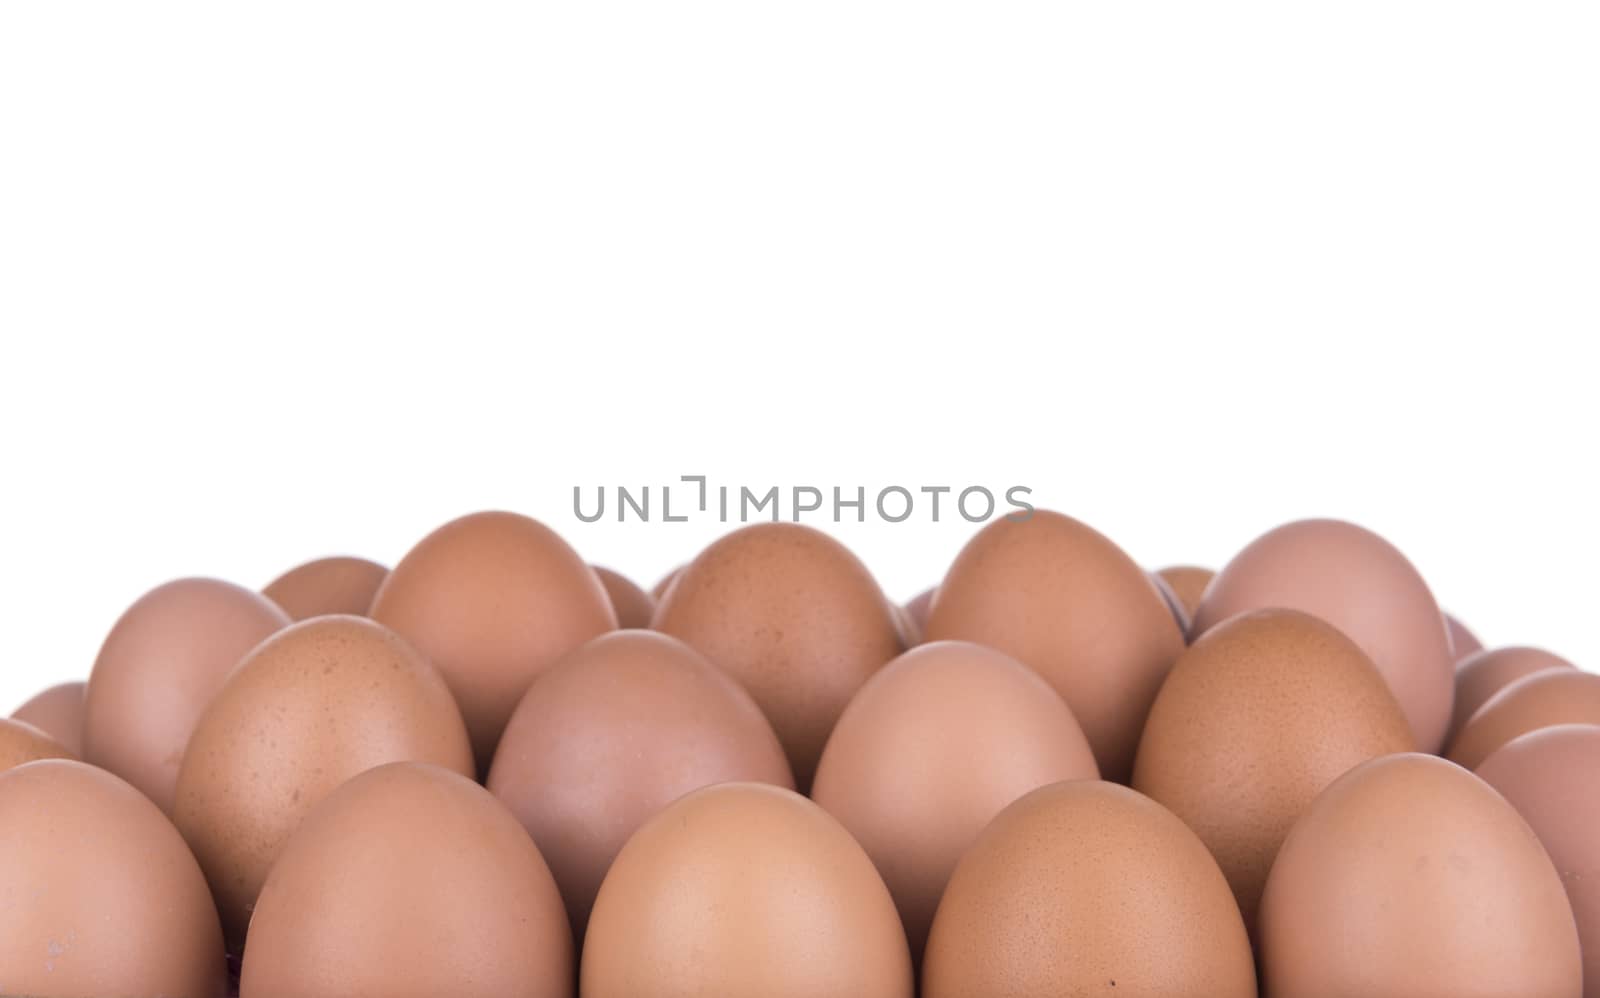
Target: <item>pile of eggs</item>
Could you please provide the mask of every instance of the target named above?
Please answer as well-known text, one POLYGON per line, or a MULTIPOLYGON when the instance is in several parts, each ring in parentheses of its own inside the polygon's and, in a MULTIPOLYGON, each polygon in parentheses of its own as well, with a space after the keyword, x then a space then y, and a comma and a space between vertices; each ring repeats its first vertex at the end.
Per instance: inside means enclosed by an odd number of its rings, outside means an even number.
POLYGON ((509 512, 466 515, 425 537, 391 570, 351 557, 309 562, 257 592, 209 579, 176 580, 139 598, 111 628, 87 682, 48 689, 0 724, 0 994, 69 998, 409 996, 804 996, 858 998, 1119 995, 1571 998, 1600 990, 1600 678, 1529 646, 1487 650, 1442 612, 1418 571, 1383 538, 1339 520, 1293 522, 1257 538, 1221 570, 1145 571, 1107 538, 1068 516, 1043 511, 986 525, 965 545, 937 589, 897 607, 856 557, 824 533, 789 523, 760 523, 728 533, 650 592, 585 562, 544 524, 509 512))

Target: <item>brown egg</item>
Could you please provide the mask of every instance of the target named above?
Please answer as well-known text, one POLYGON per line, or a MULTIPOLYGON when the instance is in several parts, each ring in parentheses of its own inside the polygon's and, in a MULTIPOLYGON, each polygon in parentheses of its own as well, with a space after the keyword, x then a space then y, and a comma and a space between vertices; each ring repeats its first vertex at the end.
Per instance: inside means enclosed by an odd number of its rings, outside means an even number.
POLYGON ((222 938, 203 876, 176 830, 146 796, 108 772, 73 760, 37 761, 0 773, 0 993, 45 998, 82 998, 86 996, 171 996, 175 998, 214 998, 224 992, 226 975, 222 938))
POLYGON ((958 555, 933 602, 924 640, 965 639, 1004 651, 1040 673, 1065 699, 1093 748, 1100 771, 1108 780, 1127 780, 1144 718, 1168 669, 1184 648, 1184 638, 1165 601, 1147 574, 1109 540, 1085 525, 1060 514, 1040 509, 1025 521, 998 520, 981 530, 958 555))
POLYGON ((891 601, 887 605, 894 623, 899 645, 903 649, 908 649, 914 647, 922 642, 922 633, 921 628, 914 620, 908 611, 891 601))
POLYGON ((297 621, 320 615, 343 614, 365 616, 370 608, 374 595, 388 574, 388 568, 361 558, 340 556, 313 560, 292 569, 265 587, 263 594, 282 607, 291 619, 297 621))
POLYGON ((617 616, 619 628, 640 629, 648 628, 655 609, 655 599, 629 579, 614 571, 595 565, 593 569, 604 587, 617 616))
POLYGON ((1147 719, 1134 772, 1133 787, 1170 809, 1188 824, 1212 852, 1234 892, 1247 926, 1253 929, 1260 893, 1277 850, 1293 824, 1327 785, 1354 766, 1376 756, 1414 750, 1410 727, 1379 672, 1363 651, 1330 624, 1295 610, 1261 610, 1231 618, 1204 635, 1176 662, 1147 719))
POLYGON ((682 570, 684 565, 673 569, 660 579, 651 590, 651 595, 658 603, 664 599, 667 592, 682 570))
MULTIPOLYGON (((38 729, 29 724, 12 719, 0 719, 0 772, 30 762, 43 759, 68 759, 75 758, 67 749, 38 729)), ((0 984, 4 975, 0 974, 0 984)))
POLYGON ((1455 703, 1450 736, 1445 744, 1452 744, 1466 722, 1494 695, 1511 683, 1526 676, 1552 668, 1573 668, 1572 663, 1550 652, 1535 647, 1514 646, 1474 652, 1460 660, 1457 665, 1455 703))
POLYGON ((771 722, 789 758, 798 787, 809 788, 815 765, 832 726, 853 694, 872 673, 903 650, 890 604, 867 569, 842 545, 813 528, 784 523, 763 523, 739 529, 715 542, 684 569, 659 607, 652 627, 686 641, 746 687, 771 722))
POLYGON ((1445 612, 1444 619, 1449 636, 1453 659, 1458 663, 1473 654, 1483 649, 1483 645, 1476 635, 1451 614, 1445 612))
POLYGON ((1066 779, 1096 779, 1098 774, 1090 747, 1066 704, 1040 676, 1005 654, 967 642, 936 642, 906 652, 868 680, 843 713, 822 755, 811 797, 845 826, 872 858, 898 906, 915 959, 919 958, 941 893, 958 860, 994 815, 1020 796, 1040 786, 1066 779))
POLYGON ((1191 623, 1191 613, 1183 605, 1181 601, 1171 586, 1163 577, 1156 573, 1149 573, 1149 578, 1169 608, 1180 631, 1186 635, 1189 631, 1191 623))
POLYGON ((139 599, 116 623, 99 652, 85 692, 83 734, 84 760, 123 777, 170 814, 179 765, 194 725, 235 665, 257 644, 290 622, 281 609, 263 596, 229 583, 208 579, 185 579, 162 585, 139 599))
POLYGON ((1347 773, 1321 794, 1284 842, 1262 895, 1259 926, 1263 992, 1277 998, 1343 995, 1377 998, 1431 996, 1527 996, 1575 998, 1581 994, 1580 944, 1559 876, 1528 827, 1499 795, 1470 773, 1437 757, 1404 753, 1372 760, 1347 773))
POLYGON ((407 638, 438 668, 462 709, 479 766, 486 769, 506 720, 534 677, 568 651, 617 626, 616 615, 598 577, 558 535, 537 521, 513 513, 485 512, 456 519, 428 535, 397 564, 374 599, 370 616, 407 638))
POLYGON ((38 728, 68 750, 76 758, 81 757, 83 749, 83 719, 86 684, 82 682, 69 682, 48 688, 25 703, 14 712, 12 717, 38 728))
POLYGON ((1492 754, 1477 770, 1477 775, 1506 798, 1538 835, 1562 880, 1576 920, 1583 955, 1586 998, 1600 998, 1600 876, 1600 838, 1595 834, 1600 825, 1600 727, 1589 725, 1557 725, 1516 738, 1492 754))
POLYGON ((932 602, 936 591, 936 587, 928 587, 904 605, 904 610, 916 626, 919 634, 925 630, 932 602))
POLYGON ((1509 684, 1493 695, 1466 722, 1449 749, 1448 758, 1462 766, 1473 770, 1496 750, 1518 736, 1548 726, 1570 723, 1600 724, 1600 675, 1583 672, 1569 666, 1560 666, 1528 675, 1509 684))
POLYGON ((732 781, 769 782, 791 788, 794 784, 783 750, 765 717, 743 688, 679 640, 650 631, 620 631, 601 636, 569 654, 535 680, 508 723, 489 773, 488 786, 524 824, 552 869, 580 941, 596 894, 607 869, 630 835, 673 800, 704 785, 732 781))
POLYGON ((262 890, 242 964, 242 998, 342 998, 346 996, 451 996, 455 998, 564 998, 573 994, 573 944, 558 891, 540 853, 514 818, 489 793, 466 777, 431 765, 403 762, 372 769, 343 784, 313 809, 287 845, 262 890))
POLYGON ((1097 781, 1070 781, 1037 789, 1001 811, 960 861, 937 909, 923 966, 922 998, 966 998, 980 996, 1110 995, 1139 998, 1191 995, 1213 998, 1255 998, 1255 972, 1248 939, 1228 885, 1204 845, 1169 811, 1126 787, 1097 781))
POLYGON ((1406 558, 1384 539, 1356 525, 1332 520, 1306 520, 1279 527, 1248 544, 1213 580, 1194 616, 1193 633, 1197 636, 1239 612, 1275 606, 1301 610, 1327 620, 1361 646, 1382 673, 1409 719, 1417 747, 1435 752, 1442 744, 1450 722, 1454 689, 1453 662, 1442 614, 1425 582, 1406 558))
POLYGON ((298 623, 269 639, 244 659, 197 724, 178 778, 174 819, 208 876, 230 944, 242 940, 257 894, 280 850, 310 809, 343 781, 378 765, 403 759, 436 763, 470 776, 474 771, 466 729, 444 683, 432 667, 400 637, 368 619, 351 616, 322 616, 298 623))
POLYGON ((911 998, 914 978, 903 932, 891 898, 867 856, 843 828, 815 804, 790 791, 764 784, 731 783, 700 789, 680 799, 643 826, 619 853, 598 894, 582 951, 580 993, 586 998, 656 998, 662 996, 712 995, 799 998, 806 996, 871 996, 875 998, 911 998))
POLYGON ((1184 613, 1186 620, 1192 621, 1207 587, 1216 574, 1212 569, 1183 565, 1160 569, 1156 574, 1161 580, 1165 582, 1177 600, 1184 613))

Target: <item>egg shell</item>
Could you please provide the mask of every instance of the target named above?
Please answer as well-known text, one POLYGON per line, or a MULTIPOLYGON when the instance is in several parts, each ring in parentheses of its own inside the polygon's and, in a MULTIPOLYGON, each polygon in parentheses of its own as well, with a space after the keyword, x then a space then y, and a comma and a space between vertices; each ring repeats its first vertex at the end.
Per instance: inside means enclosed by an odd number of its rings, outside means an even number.
POLYGON ((1362 764, 1334 782, 1317 799, 1284 841, 1262 896, 1259 926, 1263 992, 1277 998, 1346 995, 1388 998, 1529 996, 1575 998, 1582 993, 1578 937, 1560 879, 1534 834, 1506 801, 1470 772, 1436 757, 1411 753, 1383 757, 1362 764))
POLYGON ((356 995, 392 998, 562 998, 573 994, 573 943, 557 888, 539 852, 512 815, 483 788, 457 773, 422 763, 402 762, 376 767, 343 784, 313 809, 289 842, 263 888, 243 960, 240 993, 244 998, 343 998, 356 995))
POLYGON ((336 556, 310 561, 288 571, 263 589, 263 594, 281 607, 291 619, 297 621, 316 616, 337 614, 366 615, 378 589, 388 574, 388 569, 382 565, 358 557, 336 556))
POLYGON ((1168 669, 1184 648, 1184 637, 1168 606, 1149 576, 1115 544, 1084 524, 1057 513, 1037 509, 1026 521, 997 520, 978 532, 957 556, 933 601, 924 640, 967 640, 997 648, 1038 672, 1064 697, 1093 748, 1100 771, 1108 780, 1127 781, 1144 718, 1168 669))
POLYGON ((1446 744, 1452 744, 1463 726, 1491 697, 1518 679, 1552 668, 1573 668, 1572 662, 1542 649, 1523 646, 1512 646, 1473 653, 1460 660, 1457 665, 1455 704, 1450 737, 1446 744))
POLYGON ((1253 929, 1260 893, 1276 852, 1294 823, 1324 788, 1352 767, 1377 756, 1414 750, 1409 724, 1377 669, 1359 647, 1330 624, 1294 610, 1262 610, 1234 617, 1208 632, 1181 656, 1164 683, 1145 725, 1132 785, 1178 815, 1205 842, 1231 885, 1247 926, 1253 929))
POLYGON ((488 776, 488 789, 506 804, 528 830, 552 869, 580 942, 595 895, 610 864, 634 830, 682 795, 710 784, 734 781, 768 782, 793 789, 788 762, 769 723, 746 691, 682 641, 650 631, 620 631, 598 637, 566 656, 535 680, 508 723, 488 776))
POLYGON ((594 565, 593 570, 600 580, 616 613, 619 628, 638 629, 648 628, 655 609, 655 598, 624 576, 612 570, 594 565))
POLYGON ((535 520, 508 512, 483 512, 456 519, 425 537, 395 566, 374 599, 370 616, 405 637, 433 663, 446 680, 464 716, 479 766, 486 770, 505 722, 533 679, 568 651, 618 626, 615 611, 598 577, 556 533, 535 520))
POLYGON ((1576 920, 1584 964, 1585 998, 1600 998, 1600 875, 1600 784, 1600 727, 1589 725, 1558 725, 1522 735, 1498 749, 1476 769, 1476 774, 1508 800, 1538 836, 1561 878, 1576 920))
POLYGON ((1529 674, 1509 684, 1489 698, 1466 722, 1449 749, 1448 758, 1462 766, 1473 770, 1498 748, 1517 737, 1540 728, 1567 723, 1600 724, 1600 676, 1564 665, 1529 674))
POLYGON ((713 543, 683 570, 658 608, 652 628, 682 639, 742 684, 766 714, 785 749, 799 788, 808 789, 821 750, 841 711, 864 681, 904 649, 889 602, 866 567, 841 544, 813 528, 788 523, 762 523, 739 529, 713 543))
POLYGON ((865 853, 839 824, 814 803, 790 791, 765 784, 731 783, 701 789, 685 796, 651 819, 628 841, 604 881, 594 907, 580 965, 580 993, 587 998, 662 998, 693 995, 729 995, 798 998, 827 995, 912 998, 913 974, 905 938, 890 895, 865 853))
POLYGON ((651 595, 658 603, 665 598, 666 594, 684 566, 678 566, 659 579, 651 591, 651 595))
POLYGON ((1366 652, 1390 686, 1410 722, 1417 747, 1430 752, 1441 748, 1450 722, 1454 692, 1454 667, 1444 618, 1425 581, 1403 554, 1376 533, 1337 520, 1305 520, 1279 527, 1249 543, 1210 583, 1194 616, 1193 634, 1198 636, 1228 618, 1244 611, 1273 607, 1298 609, 1319 617, 1339 628, 1366 652))
POLYGON ((141 790, 166 812, 171 812, 178 769, 194 726, 235 665, 256 645, 291 622, 277 605, 258 593, 219 580, 192 578, 167 583, 142 596, 115 624, 98 654, 84 694, 83 760, 113 772, 141 790))
POLYGON ((0 900, 0 993, 38 998, 82 998, 86 996, 170 996, 174 998, 217 998, 227 985, 222 937, 204 878, 181 837, 157 807, 135 788, 104 770, 74 761, 47 759, 0 772, 0 900))
POLYGON ((1178 565, 1160 569, 1156 574, 1168 586, 1182 608, 1187 619, 1192 620, 1207 587, 1216 574, 1212 569, 1188 565, 1178 565))
POLYGON ((403 760, 432 762, 469 776, 475 772, 464 724, 442 679, 414 648, 379 624, 354 616, 323 616, 300 622, 278 633, 247 656, 198 722, 178 779, 174 819, 208 877, 231 945, 243 938, 256 897, 283 845, 313 806, 345 780, 380 764, 403 760))
POLYGON ((1185 608, 1179 598, 1170 585, 1163 577, 1155 573, 1149 573, 1149 577, 1167 605, 1181 633, 1187 634, 1190 628, 1192 615, 1190 611, 1185 608))
POLYGON ((923 966, 922 998, 958 998, 1094 994, 1154 998, 1203 994, 1209 998, 1253 998, 1256 993, 1254 968, 1246 932, 1228 885, 1206 848, 1180 820, 1158 804, 1128 788, 1100 781, 1069 781, 1034 790, 999 813, 959 863, 937 909, 923 966))
POLYGON ((71 752, 40 730, 29 724, 13 719, 0 719, 0 772, 30 762, 43 759, 70 759, 75 757, 71 752))
POLYGON ((841 822, 869 854, 895 899, 915 959, 919 958, 940 896, 956 863, 996 813, 1028 791, 1061 780, 1099 777, 1088 743, 1064 701, 1039 675, 1005 654, 972 643, 947 641, 923 645, 900 656, 868 680, 844 711, 823 752, 812 793, 813 799, 841 822))
POLYGON ((1484 646, 1475 634, 1451 614, 1445 612, 1444 617, 1453 657, 1458 663, 1474 653, 1483 650, 1484 646))
POLYGON ((30 699, 13 713, 13 719, 33 725, 69 751, 74 758, 81 758, 83 751, 83 721, 86 684, 82 682, 69 682, 50 687, 30 699))
POLYGON ((904 610, 915 625, 919 634, 925 630, 932 602, 936 591, 936 587, 929 587, 918 594, 904 605, 904 610))

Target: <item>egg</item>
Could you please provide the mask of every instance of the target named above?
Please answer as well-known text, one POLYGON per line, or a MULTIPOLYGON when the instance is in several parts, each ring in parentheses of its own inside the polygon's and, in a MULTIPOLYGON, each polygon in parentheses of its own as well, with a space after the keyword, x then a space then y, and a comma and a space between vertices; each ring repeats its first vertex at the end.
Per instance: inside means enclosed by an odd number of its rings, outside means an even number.
POLYGON ((113 772, 145 793, 165 811, 170 812, 179 766, 196 721, 240 659, 260 642, 290 622, 279 606, 259 594, 219 580, 193 578, 167 583, 144 595, 119 618, 101 648, 84 693, 83 760, 113 772))
POLYGON ((400 762, 374 768, 348 781, 315 806, 290 840, 262 889, 242 963, 241 998, 446 995, 456 998, 568 998, 573 986, 573 943, 556 886, 539 852, 512 815, 483 788, 455 772, 422 763, 400 762))
POLYGON ((1421 996, 1527 996, 1575 998, 1582 993, 1578 936, 1559 876, 1528 826, 1498 794, 1471 773, 1433 756, 1402 753, 1368 761, 1336 780, 1315 801, 1284 842, 1267 881, 1260 906, 1260 956, 1264 992, 1278 998, 1360 995, 1364 998, 1417 998, 1421 996))
POLYGON ((1165 602, 1173 616, 1181 633, 1187 634, 1191 624, 1191 614, 1184 606, 1168 582, 1158 574, 1149 572, 1149 578, 1165 602))
POLYGON ((1160 569, 1156 574, 1170 589, 1187 620, 1192 620, 1206 589, 1216 574, 1213 570, 1189 565, 1178 565, 1160 569))
POLYGON ((465 719, 479 766, 486 769, 509 715, 535 676, 571 649, 618 626, 616 614, 598 577, 556 533, 533 519, 506 512, 486 512, 466 516, 442 526, 418 543, 394 568, 374 598, 370 617, 404 636, 436 666, 449 685, 465 719))
POLYGON ((933 598, 937 589, 929 587, 918 594, 905 604, 903 608, 910 619, 920 633, 925 630, 933 598))
POLYGON ((1477 775, 1501 794, 1532 827, 1559 873, 1573 911, 1580 939, 1586 998, 1600 998, 1600 876, 1600 837, 1595 836, 1600 824, 1600 727, 1589 725, 1557 725, 1520 736, 1495 751, 1477 769, 1477 775))
POLYGON ((1445 612, 1444 617, 1450 641, 1451 651, 1455 661, 1459 662, 1478 651, 1482 650, 1484 646, 1474 633, 1451 614, 1445 612))
POLYGON ((366 615, 376 592, 388 574, 388 568, 362 558, 339 556, 313 560, 288 571, 263 589, 263 594, 281 607, 292 620, 299 621, 315 616, 338 614, 366 615))
POLYGON ((1210 998, 1255 998, 1255 971, 1245 929, 1226 881, 1202 842, 1172 813, 1127 787, 1087 780, 1058 783, 1035 790, 1007 807, 988 825, 957 866, 935 914, 923 967, 922 998, 967 998, 978 996, 1110 995, 1153 998, 1200 994, 1210 998))
POLYGON ((1512 646, 1473 653, 1460 660, 1457 665, 1455 702, 1450 737, 1445 744, 1451 744, 1467 721, 1496 693, 1518 679, 1551 668, 1573 668, 1572 663, 1543 649, 1524 646, 1512 646))
POLYGON ((997 520, 978 532, 957 556, 933 601, 924 640, 965 640, 994 647, 1039 672, 1067 702, 1093 749, 1100 772, 1110 780, 1127 780, 1144 718, 1168 669, 1184 648, 1184 637, 1161 594, 1146 573, 1111 541, 1079 521, 1039 509, 1024 521, 997 520))
POLYGON ((405 760, 432 762, 470 776, 474 771, 466 728, 442 678, 408 643, 373 621, 353 616, 324 616, 297 623, 267 640, 243 660, 197 724, 177 781, 174 819, 208 876, 230 944, 242 939, 257 895, 282 846, 312 807, 346 779, 386 762, 405 760))
POLYGON ((1412 727, 1415 744, 1424 751, 1436 751, 1443 743, 1450 721, 1454 691, 1454 667, 1442 614, 1423 578, 1399 551, 1378 535, 1352 524, 1333 520, 1305 520, 1279 527, 1252 542, 1225 567, 1208 587, 1194 616, 1193 633, 1196 637, 1239 612, 1269 607, 1293 608, 1318 616, 1340 629, 1368 654, 1393 690, 1412 727))
POLYGON ((742 684, 766 714, 785 749, 799 788, 808 788, 825 741, 841 711, 864 681, 904 648, 889 602, 866 567, 842 545, 813 528, 787 523, 763 523, 742 528, 714 542, 683 570, 658 608, 652 628, 682 639, 742 684))
POLYGON ((1448 758, 1466 768, 1474 769, 1494 751, 1514 738, 1540 728, 1567 723, 1600 724, 1600 676, 1565 666, 1559 666, 1528 675, 1509 684, 1489 698, 1465 723, 1449 749, 1448 758))
POLYGON ((593 570, 599 578, 608 596, 616 614, 619 627, 630 629, 648 628, 655 609, 655 598, 624 576, 612 570, 594 565, 593 570))
POLYGON ((892 899, 865 852, 833 818, 812 802, 788 790, 765 784, 727 783, 694 791, 659 813, 629 839, 604 880, 594 906, 580 961, 580 993, 586 998, 661 998, 692 995, 762 996, 768 998, 819 996, 911 998, 914 989, 911 961, 892 899))
POLYGON ((76 758, 81 757, 83 750, 82 738, 84 703, 86 684, 82 682, 68 682, 51 687, 32 697, 11 715, 16 720, 33 725, 67 749, 76 758))
POLYGON ((648 631, 619 631, 596 638, 561 659, 532 683, 507 725, 488 776, 488 789, 507 805, 529 831, 552 870, 573 921, 575 935, 581 940, 593 900, 608 867, 631 833, 681 795, 710 784, 733 781, 768 782, 793 789, 793 779, 784 753, 769 723, 743 688, 678 639, 648 631))
POLYGON ((214 998, 224 992, 226 975, 222 937, 204 878, 176 829, 146 796, 109 772, 73 760, 35 761, 0 773, 0 993, 38 998, 82 998, 86 996, 171 996, 175 998, 214 998))
POLYGON ((1326 786, 1357 764, 1377 756, 1415 749, 1408 722, 1375 666, 1354 642, 1322 620, 1294 610, 1261 610, 1234 617, 1207 632, 1177 661, 1158 695, 1143 732, 1132 785, 1181 817, 1209 848, 1232 887, 1247 926, 1253 928, 1260 893, 1277 850, 1293 824, 1326 786))
POLYGON ((12 719, 0 719, 0 772, 26 763, 43 759, 70 759, 76 757, 57 742, 32 725, 12 719))
POLYGON ((1095 779, 1099 775, 1087 741, 1065 703, 1041 677, 1007 655, 972 643, 947 641, 923 645, 900 656, 868 680, 843 713, 822 753, 811 797, 844 825, 871 857, 897 903, 915 960, 920 956, 937 902, 957 861, 996 813, 1036 787, 1068 779, 1095 779))
POLYGON ((678 566, 659 579, 651 591, 651 596, 658 602, 665 598, 667 592, 682 570, 683 566, 678 566))

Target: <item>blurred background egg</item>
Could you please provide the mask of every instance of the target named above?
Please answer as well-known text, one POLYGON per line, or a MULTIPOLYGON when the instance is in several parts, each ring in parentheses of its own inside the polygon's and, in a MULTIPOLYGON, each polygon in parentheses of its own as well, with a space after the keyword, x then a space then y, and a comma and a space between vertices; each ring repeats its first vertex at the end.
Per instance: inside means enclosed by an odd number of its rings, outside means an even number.
POLYGON ((617 617, 619 628, 638 629, 648 628, 655 609, 655 598, 626 577, 612 570, 594 565, 593 569, 606 591, 617 617))
POLYGON ((1184 637, 1164 598, 1144 571, 1108 539, 1076 520, 1040 509, 1024 521, 998 520, 983 528, 960 552, 933 600, 924 640, 966 640, 996 648, 1040 673, 1066 701, 1088 739, 1102 775, 1111 780, 1127 781, 1144 718, 1168 669, 1184 648, 1184 637))
POLYGON ((859 996, 911 998, 914 989, 912 968, 903 931, 891 897, 866 854, 835 820, 810 800, 771 785, 730 783, 702 789, 683 797, 645 824, 625 845, 600 888, 582 951, 580 993, 587 998, 667 998, 671 996, 859 996))
POLYGON ((1527 675, 1510 683, 1489 698, 1465 723, 1449 749, 1448 758, 1469 769, 1475 769, 1494 751, 1514 738, 1540 728, 1567 723, 1600 724, 1600 676, 1565 666, 1558 666, 1527 675))
POLYGON ((1426 752, 1441 748, 1450 723, 1454 690, 1454 664, 1442 614, 1423 578, 1401 553, 1378 535, 1352 524, 1334 520, 1305 520, 1279 527, 1253 541, 1222 569, 1206 590, 1193 620, 1195 637, 1240 612, 1271 607, 1293 608, 1319 617, 1341 630, 1367 653, 1394 692, 1411 725, 1416 745, 1426 752))
POLYGON ((931 605, 936 591, 935 587, 929 587, 918 594, 905 604, 903 608, 910 619, 917 628, 919 633, 925 630, 931 605))
POLYGON ((1504 799, 1474 775, 1444 760, 1421 754, 1400 754, 1364 763, 1328 786, 1289 834, 1268 877, 1258 919, 1263 991, 1277 998, 1359 995, 1365 998, 1416 998, 1421 995, 1578 997, 1582 992, 1578 932, 1558 874, 1527 825, 1504 799))
POLYGON ((384 566, 358 557, 337 556, 313 560, 288 571, 263 589, 263 594, 280 606, 291 619, 297 621, 316 616, 336 614, 367 615, 376 592, 389 572, 384 566))
POLYGON ((743 685, 766 714, 787 753, 798 787, 807 790, 825 741, 841 711, 864 681, 904 648, 890 604, 865 566, 846 548, 822 532, 794 523, 762 523, 738 529, 713 543, 679 574, 657 611, 652 627, 686 642, 743 685))
POLYGON ((1449 741, 1445 744, 1450 744, 1468 720, 1495 694, 1518 679, 1552 668, 1574 668, 1569 661, 1543 649, 1523 646, 1513 646, 1475 652, 1460 660, 1457 665, 1455 704, 1449 741))
POLYGON ((1444 617, 1453 657, 1455 661, 1459 662, 1478 651, 1482 650, 1484 646, 1475 634, 1451 614, 1445 612, 1444 617))
POLYGON ((482 512, 451 521, 425 537, 394 567, 374 598, 370 617, 404 636, 439 670, 460 706, 480 769, 487 769, 505 722, 534 677, 571 649, 618 626, 616 614, 598 577, 554 531, 530 518, 507 512, 482 512))
POLYGON ((1192 621, 1205 591, 1216 573, 1210 569, 1187 565, 1178 565, 1160 569, 1156 574, 1167 586, 1183 611, 1186 620, 1192 621))
POLYGON ((0 719, 0 772, 39 759, 67 759, 76 758, 71 752, 43 732, 29 724, 11 719, 0 719))
POLYGON ((291 622, 277 605, 258 593, 219 580, 192 578, 170 582, 147 593, 121 616, 101 647, 85 691, 83 736, 84 760, 122 777, 170 813, 179 766, 194 725, 235 665, 250 649, 291 622))
POLYGON ((53 686, 34 696, 15 711, 12 716, 16 720, 30 724, 42 731, 64 747, 76 757, 81 757, 83 751, 82 736, 86 684, 82 682, 69 682, 53 686))
POLYGON ((350 996, 451 996, 455 998, 570 998, 573 992, 573 944, 559 893, 538 851, 514 817, 481 787, 455 772, 422 763, 400 762, 374 768, 346 782, 314 808, 290 840, 262 890, 244 957, 240 993, 245 998, 346 998, 350 996))
POLYGON ((663 599, 684 566, 678 566, 659 579, 649 594, 659 603, 663 599))
POLYGON ((868 680, 844 711, 823 752, 811 797, 845 826, 872 858, 898 906, 915 960, 920 957, 937 902, 957 861, 995 814, 1020 796, 1040 786, 1068 779, 1095 779, 1098 775, 1092 751, 1066 704, 1040 676, 1005 654, 972 643, 947 641, 923 645, 900 656, 868 680))
POLYGON ((1037 789, 1000 812, 958 864, 935 915, 923 967, 923 998, 975 998, 979 996, 1112 995, 1145 998, 1195 994, 1215 998, 1255 998, 1255 973, 1246 932, 1228 885, 1206 848, 1180 820, 1159 805, 1128 788, 1099 781, 1069 781, 1037 789))
POLYGON ((733 781, 767 782, 793 789, 793 780, 786 757, 769 723, 745 690, 681 641, 650 631, 621 631, 601 636, 570 653, 536 679, 510 718, 486 783, 527 828, 556 877, 580 943, 597 890, 613 859, 634 831, 672 801, 705 785, 733 781))
POLYGON ((205 879, 178 832, 147 797, 122 780, 101 769, 74 761, 46 760, 0 772, 0 993, 37 998, 84 998, 88 996, 174 996, 178 998, 213 998, 224 993, 226 975, 222 938, 205 879))
POLYGON ((411 646, 379 624, 358 616, 325 616, 301 622, 278 633, 244 659, 196 725, 177 783, 174 820, 194 851, 212 887, 229 941, 235 945, 243 938, 257 894, 281 848, 309 810, 344 780, 383 763, 402 760, 432 762, 469 776, 475 772, 464 724, 443 680, 411 646))

